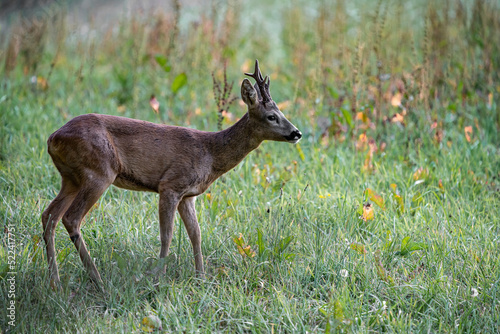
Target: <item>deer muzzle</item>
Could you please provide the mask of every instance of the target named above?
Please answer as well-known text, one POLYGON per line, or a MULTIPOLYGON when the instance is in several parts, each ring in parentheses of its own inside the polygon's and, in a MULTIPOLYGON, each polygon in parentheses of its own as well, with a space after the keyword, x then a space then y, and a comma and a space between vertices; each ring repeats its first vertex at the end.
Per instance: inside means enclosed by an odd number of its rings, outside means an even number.
POLYGON ((302 137, 302 133, 298 130, 294 130, 287 136, 285 136, 285 138, 288 142, 293 143, 297 143, 302 137))

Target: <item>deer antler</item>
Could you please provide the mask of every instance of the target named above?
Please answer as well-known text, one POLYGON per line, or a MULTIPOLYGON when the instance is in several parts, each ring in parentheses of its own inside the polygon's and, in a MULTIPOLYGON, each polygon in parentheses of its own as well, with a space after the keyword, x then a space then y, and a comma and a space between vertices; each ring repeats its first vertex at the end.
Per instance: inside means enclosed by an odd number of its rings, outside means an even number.
POLYGON ((267 75, 264 79, 259 68, 259 64, 257 59, 255 65, 255 69, 253 74, 247 73, 243 73, 246 75, 251 77, 255 79, 260 91, 263 103, 269 102, 273 99, 272 98, 269 91, 270 81, 270 79, 267 75))

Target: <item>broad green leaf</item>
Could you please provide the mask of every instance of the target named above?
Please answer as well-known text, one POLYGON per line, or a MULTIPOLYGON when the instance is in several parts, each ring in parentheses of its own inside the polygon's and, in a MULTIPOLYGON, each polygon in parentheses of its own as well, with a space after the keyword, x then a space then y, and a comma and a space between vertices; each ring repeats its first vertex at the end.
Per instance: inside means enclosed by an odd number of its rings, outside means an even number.
POLYGON ((401 247, 399 252, 396 252, 396 255, 405 256, 409 254, 410 252, 420 250, 427 249, 427 244, 423 243, 418 243, 411 241, 411 237, 407 235, 401 242, 401 247))
POLYGON ((156 54, 155 59, 158 64, 166 73, 170 72, 171 68, 171 67, 168 63, 168 61, 166 57, 162 55, 157 55, 156 54))
POLYGON ((403 239, 401 242, 401 253, 405 253, 401 255, 406 255, 404 254, 408 253, 408 245, 410 241, 410 237, 408 236, 404 238, 403 239))
POLYGON ((181 88, 187 84, 187 75, 184 73, 180 73, 182 74, 177 75, 173 82, 172 83, 171 89, 173 93, 177 93, 181 88))
POLYGON ((409 246, 408 245, 408 249, 410 252, 419 250, 423 250, 428 248, 428 245, 426 243, 420 242, 419 243, 415 242, 411 242, 409 246))
POLYGON ((289 236, 280 240, 280 244, 279 247, 281 252, 284 252, 289 245, 293 239, 293 236, 289 236))
POLYGON ((336 99, 340 96, 339 95, 335 90, 333 87, 328 86, 327 89, 329 93, 332 98, 336 99))
POLYGON ((354 128, 353 120, 350 111, 343 108, 341 108, 342 113, 346 122, 352 130, 353 127, 354 128))

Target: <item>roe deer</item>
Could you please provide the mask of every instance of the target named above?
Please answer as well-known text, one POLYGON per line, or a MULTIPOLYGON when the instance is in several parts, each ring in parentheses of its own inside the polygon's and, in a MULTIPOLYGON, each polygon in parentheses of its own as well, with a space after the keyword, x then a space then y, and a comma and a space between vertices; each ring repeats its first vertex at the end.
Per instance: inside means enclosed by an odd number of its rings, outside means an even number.
MULTIPOLYGON (((195 211, 195 198, 204 192, 219 177, 236 166, 248 154, 265 140, 282 141, 297 143, 303 134, 284 116, 272 99, 269 90, 270 79, 263 78, 256 60, 254 74, 244 73, 256 80, 254 87, 246 77, 241 84, 241 95, 249 111, 231 127, 219 132, 206 132, 188 128, 156 124, 122 117, 98 114, 88 114, 75 117, 50 136, 48 140, 48 151, 62 178, 61 190, 43 213, 42 219, 51 284, 54 288, 59 282, 55 251, 55 230, 57 223, 61 219, 91 279, 98 284, 102 283, 98 270, 88 252, 80 230, 81 220, 111 184, 126 189, 159 193, 159 217, 161 248, 159 257, 164 258, 168 254, 173 234, 175 211, 178 210, 192 244, 197 274, 204 277, 200 230, 195 211)), ((167 271, 165 265, 161 272, 167 271)))

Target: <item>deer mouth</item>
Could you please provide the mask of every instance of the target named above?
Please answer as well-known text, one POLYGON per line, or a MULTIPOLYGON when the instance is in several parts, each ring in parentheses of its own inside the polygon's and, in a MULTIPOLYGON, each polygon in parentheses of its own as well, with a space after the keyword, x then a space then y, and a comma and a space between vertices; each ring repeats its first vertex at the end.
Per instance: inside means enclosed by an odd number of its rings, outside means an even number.
POLYGON ((298 142, 302 137, 301 131, 295 130, 290 135, 284 136, 287 141, 294 144, 298 142))

